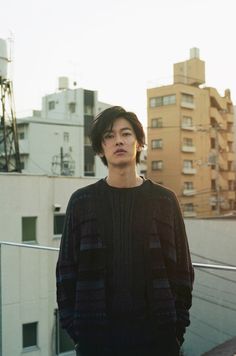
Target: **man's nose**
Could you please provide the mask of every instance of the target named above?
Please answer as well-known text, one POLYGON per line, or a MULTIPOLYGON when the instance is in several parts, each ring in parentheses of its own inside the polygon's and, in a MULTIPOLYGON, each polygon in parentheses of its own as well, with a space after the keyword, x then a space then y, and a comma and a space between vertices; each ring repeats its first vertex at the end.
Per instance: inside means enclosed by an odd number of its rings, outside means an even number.
POLYGON ((122 145, 123 144, 123 140, 122 136, 118 134, 118 135, 115 136, 116 141, 116 145, 122 145))

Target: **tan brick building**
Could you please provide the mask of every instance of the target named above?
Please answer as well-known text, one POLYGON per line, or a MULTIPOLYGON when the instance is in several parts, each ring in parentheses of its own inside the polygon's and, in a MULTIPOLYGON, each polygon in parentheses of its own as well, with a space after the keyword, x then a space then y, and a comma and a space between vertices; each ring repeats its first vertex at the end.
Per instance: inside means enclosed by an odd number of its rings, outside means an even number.
POLYGON ((229 90, 225 90, 225 96, 220 96, 216 89, 209 87, 202 87, 205 81, 205 62, 199 59, 198 49, 194 48, 190 50, 190 59, 184 62, 174 64, 174 84, 147 89, 148 125, 148 159, 147 176, 153 180, 165 185, 175 191, 180 202, 185 217, 205 217, 228 213, 235 209, 235 173, 233 169, 234 154, 233 149, 233 124, 234 120, 233 107, 229 90))

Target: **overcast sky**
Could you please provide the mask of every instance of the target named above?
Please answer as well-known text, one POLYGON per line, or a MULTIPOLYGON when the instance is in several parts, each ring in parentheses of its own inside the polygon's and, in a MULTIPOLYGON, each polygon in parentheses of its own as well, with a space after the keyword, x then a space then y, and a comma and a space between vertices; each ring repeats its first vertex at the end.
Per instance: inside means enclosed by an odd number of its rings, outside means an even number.
POLYGON ((33 109, 40 109, 42 96, 54 92, 57 88, 58 76, 68 76, 72 82, 76 81, 79 87, 98 91, 99 100, 124 107, 129 110, 135 111, 146 127, 146 87, 173 84, 173 64, 189 59, 189 49, 197 46, 200 50, 200 58, 206 62, 206 85, 215 87, 222 96, 226 88, 230 88, 233 102, 236 103, 236 44, 235 36, 236 0, 86 0, 8 0, 1 3, 0 38, 13 37, 12 50, 13 59, 12 74, 17 116, 27 115, 33 109))

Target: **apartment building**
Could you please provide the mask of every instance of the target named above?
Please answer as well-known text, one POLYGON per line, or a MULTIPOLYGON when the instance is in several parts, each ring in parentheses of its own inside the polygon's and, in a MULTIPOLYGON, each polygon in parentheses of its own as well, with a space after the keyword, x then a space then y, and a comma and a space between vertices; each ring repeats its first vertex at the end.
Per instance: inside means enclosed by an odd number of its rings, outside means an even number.
POLYGON ((148 153, 147 176, 152 179, 174 190, 180 202, 184 217, 206 217, 226 214, 236 209, 235 196, 235 172, 233 168, 233 163, 235 155, 233 150, 234 140, 233 130, 234 116, 233 105, 230 94, 230 90, 225 90, 224 97, 220 95, 215 88, 203 86, 205 82, 205 62, 199 59, 199 52, 198 48, 191 48, 190 53, 190 60, 174 64, 174 84, 147 89, 148 125, 148 153))
POLYGON ((54 175, 77 176, 77 177, 90 176, 102 177, 106 175, 107 170, 101 161, 100 158, 94 155, 89 138, 89 134, 92 121, 97 114, 112 105, 98 101, 98 92, 81 88, 70 88, 68 77, 60 77, 57 91, 42 98, 42 105, 41 110, 34 110, 32 116, 23 118, 17 120, 17 124, 22 171, 24 173, 54 175))

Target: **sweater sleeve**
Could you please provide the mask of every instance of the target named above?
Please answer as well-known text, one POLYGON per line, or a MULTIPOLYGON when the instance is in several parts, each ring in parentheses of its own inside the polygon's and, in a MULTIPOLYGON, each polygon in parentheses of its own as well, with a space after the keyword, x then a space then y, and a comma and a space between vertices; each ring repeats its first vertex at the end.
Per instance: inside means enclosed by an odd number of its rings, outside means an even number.
POLYGON ((78 219, 77 215, 76 202, 72 195, 68 204, 62 236, 60 245, 60 249, 57 263, 56 268, 57 299, 60 321, 61 325, 67 332, 72 339, 76 342, 75 337, 73 326, 73 320, 75 303, 76 283, 76 269, 77 264, 76 247, 76 237, 78 240, 78 219))
POLYGON ((189 314, 189 310, 192 304, 192 293, 194 277, 194 272, 191 260, 189 248, 184 222, 178 201, 174 194, 174 228, 176 248, 176 262, 175 281, 174 285, 176 301, 175 300, 177 317, 176 331, 176 335, 181 344, 184 340, 183 335, 184 335, 186 326, 190 324, 189 314))

